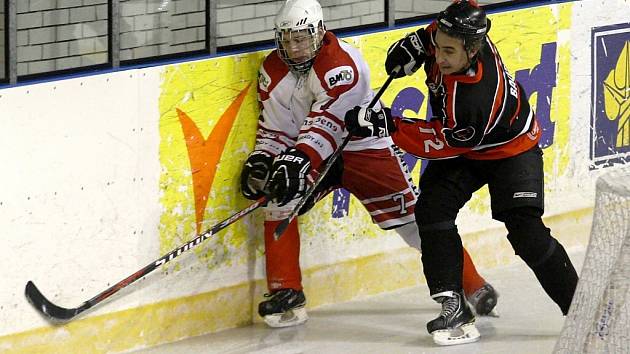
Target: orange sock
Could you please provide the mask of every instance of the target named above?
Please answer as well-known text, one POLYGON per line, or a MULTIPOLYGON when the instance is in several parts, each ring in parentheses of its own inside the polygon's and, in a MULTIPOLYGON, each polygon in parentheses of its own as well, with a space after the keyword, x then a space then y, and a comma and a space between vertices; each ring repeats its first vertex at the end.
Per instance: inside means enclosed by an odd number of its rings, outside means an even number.
POLYGON ((299 262, 300 242, 297 219, 294 219, 289 225, 283 234, 278 240, 274 240, 274 231, 281 221, 265 221, 264 224, 266 271, 268 290, 272 292, 280 289, 289 288, 297 290, 302 290, 301 277, 301 272, 299 262))
POLYGON ((463 248, 463 276, 462 281, 463 285, 463 289, 466 296, 470 296, 472 294, 486 283, 485 279, 478 273, 472 260, 470 256, 465 248, 463 248))

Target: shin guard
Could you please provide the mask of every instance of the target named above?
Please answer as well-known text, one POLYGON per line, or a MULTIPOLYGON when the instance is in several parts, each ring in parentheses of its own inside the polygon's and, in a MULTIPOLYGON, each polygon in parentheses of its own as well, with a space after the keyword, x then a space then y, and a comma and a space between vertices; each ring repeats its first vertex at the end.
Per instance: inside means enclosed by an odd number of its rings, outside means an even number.
POLYGON ((563 314, 567 314, 574 294, 578 279, 577 273, 563 246, 550 234, 550 229, 545 226, 539 214, 532 208, 513 209, 504 220, 509 233, 508 239, 514 249, 516 254, 520 256, 535 274, 541 285, 550 298, 559 306, 563 314))
POLYGON ((300 243, 297 220, 293 219, 282 236, 277 240, 274 239, 274 232, 277 226, 282 221, 265 221, 264 225, 265 247, 266 271, 267 283, 269 291, 273 292, 280 289, 287 289, 302 290, 301 277, 301 272, 299 262, 300 243))
POLYGON ((420 231, 421 237, 422 259, 424 272, 431 294, 440 293, 446 291, 460 291, 462 287, 463 259, 463 249, 460 237, 456 228, 445 230, 425 229, 420 231))
POLYGON ((563 246, 554 239, 555 248, 552 254, 542 263, 531 268, 545 291, 560 308, 564 316, 568 313, 578 281, 578 276, 563 246))

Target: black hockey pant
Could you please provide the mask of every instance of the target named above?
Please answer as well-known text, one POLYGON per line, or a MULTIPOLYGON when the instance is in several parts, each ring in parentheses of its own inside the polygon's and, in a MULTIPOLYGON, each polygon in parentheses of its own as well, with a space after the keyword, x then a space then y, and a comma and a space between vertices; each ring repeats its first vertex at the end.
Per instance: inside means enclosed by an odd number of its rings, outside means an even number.
POLYGON ((542 223, 543 199, 542 153, 536 148, 512 158, 494 161, 474 161, 461 158, 446 160, 431 161, 420 180, 420 198, 415 210, 417 222, 420 230, 423 266, 431 294, 452 290, 459 291, 462 287, 461 283, 463 262, 462 257, 462 242, 455 223, 459 211, 478 189, 487 183, 490 191, 493 218, 505 223, 508 233, 508 239, 515 251, 533 271, 546 292, 559 306, 565 315, 568 311, 577 282, 577 274, 562 245, 550 235, 550 230, 542 223), (514 196, 526 191, 528 198, 514 198, 514 196))
MULTIPOLYGON (((537 211, 532 208, 516 208, 505 214, 505 224, 509 232, 508 239, 515 251, 533 271, 545 291, 560 308, 563 314, 567 315, 578 280, 577 274, 563 246, 554 238, 550 234, 549 229, 545 227, 540 217, 534 215, 537 211)), ((420 231, 424 273, 432 295, 438 293, 449 290, 458 291, 462 288, 461 281, 463 265, 461 240, 456 227, 445 229, 439 229, 439 225, 425 225, 420 231)))

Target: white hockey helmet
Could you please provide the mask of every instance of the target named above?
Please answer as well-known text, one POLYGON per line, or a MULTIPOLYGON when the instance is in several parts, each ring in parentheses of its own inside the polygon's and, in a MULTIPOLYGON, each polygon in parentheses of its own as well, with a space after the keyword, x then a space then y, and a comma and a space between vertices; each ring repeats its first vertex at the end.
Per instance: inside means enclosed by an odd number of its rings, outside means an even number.
POLYGON ((275 39, 280 58, 287 64, 292 72, 299 74, 303 74, 309 71, 319 50, 321 47, 323 34, 325 31, 321 6, 317 0, 287 0, 278 13, 275 18, 275 39))

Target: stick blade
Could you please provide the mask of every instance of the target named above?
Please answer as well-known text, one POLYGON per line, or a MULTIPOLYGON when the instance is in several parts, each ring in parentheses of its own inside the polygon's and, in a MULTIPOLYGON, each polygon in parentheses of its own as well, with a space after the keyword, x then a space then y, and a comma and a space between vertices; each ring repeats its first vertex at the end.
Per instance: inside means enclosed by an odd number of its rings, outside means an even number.
POLYGON ((39 290, 32 281, 28 281, 25 288, 25 295, 28 301, 43 315, 49 320, 56 322, 63 322, 71 319, 79 313, 79 309, 69 309, 57 306, 48 300, 39 290))

